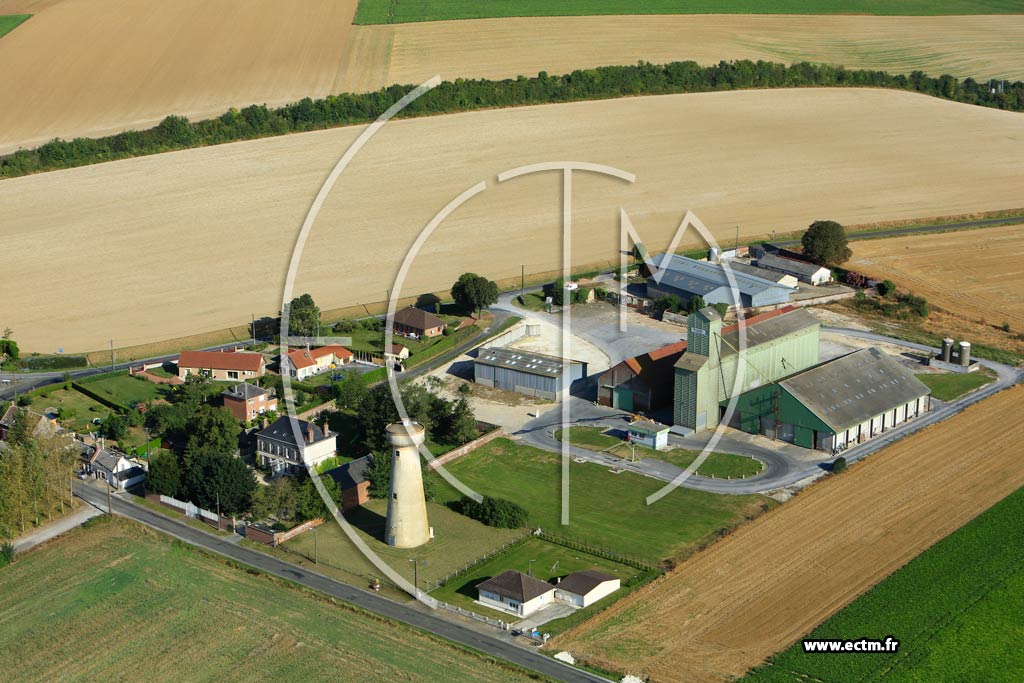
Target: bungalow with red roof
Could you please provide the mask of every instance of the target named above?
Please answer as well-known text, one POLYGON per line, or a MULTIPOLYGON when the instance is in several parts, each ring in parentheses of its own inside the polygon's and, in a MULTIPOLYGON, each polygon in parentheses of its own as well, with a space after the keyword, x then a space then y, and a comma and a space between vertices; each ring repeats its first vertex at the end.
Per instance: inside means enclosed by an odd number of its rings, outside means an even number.
POLYGON ((429 312, 411 306, 396 312, 393 317, 394 332, 400 335, 412 337, 433 337, 443 334, 447 324, 444 320, 429 312))
POLYGON ((196 374, 220 381, 236 381, 264 376, 266 368, 266 362, 263 356, 257 353, 233 351, 182 351, 178 361, 178 377, 184 379, 191 374, 196 374))
POLYGON ((352 362, 354 357, 352 352, 340 345, 330 345, 314 349, 304 348, 291 350, 281 361, 281 371, 293 378, 300 381, 335 368, 352 362))

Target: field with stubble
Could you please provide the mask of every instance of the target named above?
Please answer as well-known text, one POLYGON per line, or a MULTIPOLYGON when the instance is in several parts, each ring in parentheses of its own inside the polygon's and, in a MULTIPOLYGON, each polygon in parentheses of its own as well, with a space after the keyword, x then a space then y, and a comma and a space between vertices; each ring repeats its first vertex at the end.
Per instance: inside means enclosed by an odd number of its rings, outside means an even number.
POLYGON ((499 682, 536 680, 522 671, 381 618, 365 614, 274 579, 252 575, 124 519, 102 517, 24 555, 0 572, 0 646, 5 654, 4 677, 11 681, 100 680, 123 681, 364 681, 368 682, 462 680, 499 682))
MULTIPOLYGON (((1024 484, 1018 445, 1024 437, 1024 424, 1017 418, 1024 407, 1024 388, 1013 387, 945 421, 902 440, 839 475, 815 485, 776 510, 756 520, 687 561, 666 578, 630 596, 555 641, 552 646, 604 668, 650 676, 650 681, 723 681, 738 676, 795 641, 898 568, 1024 484)), ((888 634, 847 633, 842 638, 883 637, 888 634)))
POLYGON ((356 0, 313 0, 285 5, 267 0, 181 0, 171 3, 137 0, 0 0, 0 14, 32 13, 34 17, 0 40, 0 153, 41 145, 55 137, 94 137, 130 129, 150 128, 171 113, 198 118, 213 118, 232 108, 256 104, 280 105, 307 97, 318 97, 348 89, 341 79, 356 0))
POLYGON ((900 287, 926 298, 931 305, 970 319, 996 325, 1006 322, 1013 332, 1024 331, 1024 270, 1016 257, 1024 248, 1024 226, 1012 225, 999 228, 856 242, 851 245, 854 254, 847 267, 881 279, 891 279, 900 287))
POLYGON ((703 64, 716 64, 722 60, 746 59, 784 62, 808 61, 902 73, 918 70, 936 76, 948 73, 959 77, 1024 79, 1024 61, 1016 47, 1024 42, 1024 16, 880 17, 876 16, 748 15, 698 15, 660 16, 523 17, 359 26, 353 28, 346 82, 366 91, 392 83, 418 83, 437 73, 444 78, 513 78, 521 74, 532 76, 543 70, 553 74, 606 65, 693 60, 703 64))
MULTIPOLYGON (((676 95, 517 108, 391 122, 358 155, 330 194, 306 245, 294 291, 310 292, 323 310, 383 300, 417 234, 448 201, 483 180, 489 187, 451 215, 424 245, 409 272, 400 296, 447 290, 463 271, 518 282, 521 263, 529 274, 560 268, 561 182, 553 172, 496 183, 497 172, 526 164, 567 159, 609 164, 637 174, 636 183, 579 173, 573 185, 574 264, 618 262, 620 205, 626 209, 643 240, 653 249, 665 247, 687 208, 692 210, 723 240, 756 236, 799 229, 822 217, 850 224, 1018 207, 1024 170, 1024 116, 885 90, 801 89, 676 95)), ((251 315, 276 315, 295 236, 323 179, 362 128, 350 127, 190 150, 0 181, 0 237, 8 254, 40 255, 7 264, 4 319, 23 348, 32 351, 89 351, 106 348, 112 337, 117 348, 248 324, 251 315)), ((692 231, 683 246, 698 244, 692 231)))

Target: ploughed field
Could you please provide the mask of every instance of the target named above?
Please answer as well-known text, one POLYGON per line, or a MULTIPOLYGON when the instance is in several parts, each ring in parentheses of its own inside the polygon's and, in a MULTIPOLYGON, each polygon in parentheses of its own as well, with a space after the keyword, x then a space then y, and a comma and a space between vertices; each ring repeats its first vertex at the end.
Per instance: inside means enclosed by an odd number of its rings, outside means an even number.
MULTIPOLYGON (((738 676, 794 642, 904 564, 1024 484, 1024 469, 1020 468, 1019 444, 1024 437, 1024 426, 1017 417, 1024 406, 1024 388, 1014 386, 945 421, 899 441, 842 474, 816 484, 786 504, 752 522, 682 564, 664 580, 639 590, 555 641, 553 647, 607 669, 649 676, 651 681, 722 681, 738 676)), ((838 637, 885 637, 891 633, 850 633, 838 637)), ((889 609, 900 611, 904 606, 888 603, 889 609)))
MULTIPOLYGON (((561 268, 561 181, 553 171, 496 183, 498 171, 544 161, 578 160, 608 164, 637 174, 635 184, 591 173, 576 173, 573 189, 574 264, 618 263, 620 206, 626 209, 643 241, 654 250, 667 246, 686 209, 692 209, 723 242, 745 237, 801 228, 824 216, 849 224, 1009 208, 1019 205, 1024 163, 1024 116, 895 91, 864 89, 796 89, 675 95, 528 107, 393 121, 365 146, 336 184, 310 234, 298 269, 295 293, 310 292, 323 310, 383 300, 417 234, 446 203, 483 180, 488 187, 448 217, 414 257, 400 296, 447 290, 467 270, 518 285, 521 265, 532 274, 561 268)), ((24 255, 5 264, 5 320, 24 350, 75 352, 127 346, 248 325, 251 315, 277 315, 294 239, 322 181, 363 127, 350 127, 196 149, 0 181, 0 237, 6 253, 24 255)), ((692 229, 681 246, 700 244, 692 229)))

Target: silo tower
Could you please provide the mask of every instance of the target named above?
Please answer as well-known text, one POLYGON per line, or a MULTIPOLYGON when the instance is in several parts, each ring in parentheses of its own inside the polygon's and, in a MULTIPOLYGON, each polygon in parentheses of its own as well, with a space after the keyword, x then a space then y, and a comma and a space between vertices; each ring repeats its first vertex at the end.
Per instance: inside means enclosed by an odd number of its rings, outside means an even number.
POLYGON ((390 489, 388 503, 385 539, 388 545, 403 548, 417 547, 427 543, 431 536, 426 509, 419 453, 418 448, 424 441, 425 434, 423 426, 411 421, 393 423, 386 428, 392 449, 390 489))

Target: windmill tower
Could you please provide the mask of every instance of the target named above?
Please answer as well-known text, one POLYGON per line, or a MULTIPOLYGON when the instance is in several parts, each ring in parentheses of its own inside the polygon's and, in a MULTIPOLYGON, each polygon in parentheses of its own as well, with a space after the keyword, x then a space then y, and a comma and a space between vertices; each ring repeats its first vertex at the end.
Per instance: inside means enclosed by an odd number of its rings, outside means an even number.
POLYGON ((424 428, 416 422, 404 421, 400 423, 393 423, 386 428, 392 449, 392 462, 385 537, 388 545, 401 548, 417 547, 430 541, 431 530, 428 524, 418 447, 424 442, 424 428))

